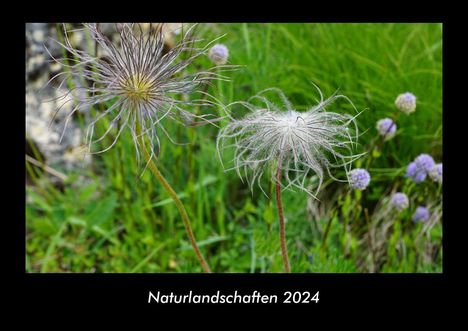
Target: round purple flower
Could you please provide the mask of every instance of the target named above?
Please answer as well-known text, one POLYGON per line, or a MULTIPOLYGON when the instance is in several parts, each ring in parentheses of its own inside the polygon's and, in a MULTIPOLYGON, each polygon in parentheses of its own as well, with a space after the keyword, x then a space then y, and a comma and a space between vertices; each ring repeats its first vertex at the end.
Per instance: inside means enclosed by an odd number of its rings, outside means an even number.
POLYGON ((391 201, 392 206, 399 211, 401 211, 409 207, 409 200, 406 194, 400 192, 396 192, 398 193, 393 194, 391 201))
POLYGON ((415 183, 419 183, 425 180, 427 173, 424 171, 420 171, 417 166, 415 162, 411 162, 408 166, 406 172, 406 177, 411 178, 415 183))
POLYGON ((442 182, 442 163, 437 163, 439 164, 434 165, 429 172, 429 175, 432 180, 441 184, 442 182))
POLYGON ((406 177, 414 177, 416 173, 417 168, 415 162, 411 162, 407 167, 406 173, 406 177))
POLYGON ((414 214, 413 213, 413 218, 412 218, 414 222, 425 222, 429 220, 430 216, 428 209, 422 206, 418 206, 416 210, 414 214))
POLYGON ((225 64, 227 62, 229 55, 229 51, 227 47, 225 45, 221 44, 215 44, 210 50, 208 54, 209 59, 216 64, 219 65, 225 64))
POLYGON ((364 190, 369 184, 371 179, 369 174, 367 170, 359 168, 358 169, 354 169, 349 172, 349 177, 348 175, 350 186, 355 189, 364 190))
POLYGON ((426 177, 435 165, 435 163, 433 159, 430 155, 426 154, 421 154, 412 162, 408 165, 407 169, 406 176, 412 179, 415 183, 419 183, 425 180, 426 177))
POLYGON ((414 161, 418 170, 420 171, 424 171, 427 173, 434 167, 435 163, 433 159, 430 155, 426 154, 422 154, 417 157, 416 158, 414 161))
POLYGON ((393 120, 389 118, 385 118, 378 121, 376 127, 380 135, 385 137, 386 140, 391 138, 395 135, 397 127, 393 120))
POLYGON ((401 94, 396 98, 395 103, 396 107, 401 111, 407 114, 409 114, 415 111, 416 107, 416 98, 412 93, 408 92, 401 94))

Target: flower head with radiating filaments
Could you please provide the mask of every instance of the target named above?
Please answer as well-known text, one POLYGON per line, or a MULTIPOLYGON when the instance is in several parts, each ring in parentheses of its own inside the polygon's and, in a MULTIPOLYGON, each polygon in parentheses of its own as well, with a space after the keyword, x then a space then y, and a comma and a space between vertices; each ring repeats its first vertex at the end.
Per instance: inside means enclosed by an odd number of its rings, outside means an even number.
POLYGON ((151 25, 149 31, 145 31, 140 24, 115 24, 121 44, 113 42, 99 30, 99 24, 83 24, 99 47, 104 56, 97 57, 85 51, 75 49, 71 44, 65 29, 65 43, 56 42, 72 55, 74 64, 70 66, 65 63, 61 63, 70 70, 52 78, 52 80, 65 73, 73 77, 81 77, 91 82, 91 86, 78 86, 68 92, 64 99, 72 92, 74 96, 63 102, 75 102, 75 107, 66 118, 64 132, 68 122, 76 111, 99 105, 104 108, 89 124, 86 136, 90 153, 92 144, 102 141, 114 129, 113 141, 105 148, 94 153, 105 152, 113 146, 125 128, 130 129, 139 157, 139 148, 137 132, 148 137, 152 156, 159 147, 159 132, 167 133, 161 123, 162 118, 172 119, 187 126, 210 122, 206 115, 198 116, 184 109, 214 104, 205 98, 189 100, 186 96, 195 91, 200 85, 209 83, 213 79, 225 79, 211 69, 187 75, 185 69, 194 59, 207 52, 208 45, 203 48, 196 48, 193 36, 194 24, 185 32, 178 43, 168 50, 164 50, 164 39, 163 24, 156 28, 151 25), (93 138, 96 124, 103 119, 110 121, 107 130, 97 140, 93 138), (73 93, 77 89, 82 89, 86 93, 73 93), (180 57, 183 52, 186 58, 180 57))
MULTIPOLYGON (((250 99, 260 100, 263 104, 261 108, 248 102, 235 102, 244 106, 252 112, 241 119, 234 119, 220 131, 217 141, 218 152, 225 148, 234 147, 234 160, 235 165, 232 169, 236 170, 241 179, 245 177, 252 191, 254 183, 258 183, 264 193, 261 184, 261 178, 269 167, 278 167, 283 170, 286 184, 280 183, 283 188, 295 187, 314 196, 306 182, 309 173, 315 173, 318 178, 317 193, 323 181, 325 173, 337 180, 331 173, 330 169, 336 167, 343 167, 347 174, 352 162, 362 155, 353 155, 352 150, 357 140, 358 134, 354 116, 329 112, 325 108, 338 98, 348 99, 341 95, 334 95, 325 101, 319 89, 321 97, 319 104, 304 112, 296 111, 280 89, 271 88, 263 91, 250 99), (285 109, 281 109, 261 95, 268 91, 276 92, 282 100, 285 109)), ((275 171, 271 171, 271 180, 277 182, 275 171)))

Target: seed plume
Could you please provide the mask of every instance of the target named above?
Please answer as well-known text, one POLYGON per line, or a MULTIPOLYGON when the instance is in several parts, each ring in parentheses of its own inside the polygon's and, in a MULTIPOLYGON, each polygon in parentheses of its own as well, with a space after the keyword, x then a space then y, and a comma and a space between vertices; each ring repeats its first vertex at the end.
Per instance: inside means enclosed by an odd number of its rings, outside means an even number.
MULTIPOLYGON (((321 187, 325 173, 337 180, 331 173, 330 169, 336 167, 343 167, 348 174, 352 162, 361 155, 353 155, 353 147, 357 141, 358 133, 355 117, 347 114, 340 114, 326 111, 327 106, 339 98, 348 99, 344 96, 336 94, 327 99, 323 99, 323 94, 319 91, 321 98, 320 102, 305 112, 300 112, 295 109, 280 89, 272 88, 263 91, 252 98, 262 101, 262 107, 256 106, 249 102, 236 102, 248 108, 251 112, 242 119, 234 119, 220 131, 217 141, 218 152, 221 159, 221 150, 230 147, 234 148, 234 167, 226 170, 235 169, 240 177, 246 179, 251 189, 256 181, 261 186, 261 179, 267 169, 280 166, 284 172, 285 184, 280 183, 283 188, 295 187, 314 196, 321 187), (276 92, 282 101, 284 107, 278 107, 262 95, 269 91, 276 92), (318 176, 318 182, 316 193, 312 192, 306 182, 310 172, 318 176)), ((271 171, 271 180, 276 182, 275 171, 271 171)))

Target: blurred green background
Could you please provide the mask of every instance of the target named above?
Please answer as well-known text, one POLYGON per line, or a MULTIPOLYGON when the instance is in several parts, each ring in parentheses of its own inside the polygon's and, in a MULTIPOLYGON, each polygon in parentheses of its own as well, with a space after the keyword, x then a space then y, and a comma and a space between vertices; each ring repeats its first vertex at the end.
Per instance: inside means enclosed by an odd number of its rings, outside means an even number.
MULTIPOLYGON (((421 153, 430 153, 438 163, 442 161, 442 24, 230 24, 200 24, 196 33, 208 41, 226 33, 220 41, 230 49, 229 63, 244 66, 228 75, 232 81, 215 83, 208 91, 225 103, 247 99, 265 88, 276 87, 282 89, 299 111, 317 103, 318 93, 311 83, 317 84, 326 98, 336 91, 350 98, 358 110, 366 110, 357 118, 361 132, 359 152, 365 152, 376 136, 375 122, 382 118, 395 116, 398 111, 394 104, 396 96, 409 90, 417 96, 417 110, 412 115, 399 115, 397 136, 384 143, 370 170, 372 184, 362 193, 351 191, 346 184, 327 181, 318 202, 300 192, 285 191, 283 197, 289 253, 293 272, 442 272, 442 245, 441 188, 429 179, 417 186, 404 177, 406 165, 421 153), (407 193, 411 201, 409 209, 397 216, 385 209, 386 199, 395 190, 407 193), (412 223, 411 216, 418 204, 429 205, 432 215, 430 224, 412 223)), ((140 179, 142 168, 138 166, 130 134, 126 131, 112 150, 92 157, 91 164, 69 170, 53 164, 47 164, 67 177, 60 185, 50 179, 50 173, 27 161, 26 210, 26 272, 202 272, 201 268, 189 243, 177 210, 173 203, 147 170, 140 179)), ((258 188, 252 193, 233 171, 225 173, 217 157, 215 144, 218 128, 214 126, 187 128, 165 120, 166 131, 178 142, 194 142, 186 146, 175 145, 161 134, 160 169, 179 194, 187 209, 200 247, 214 272, 282 272, 278 222, 274 200, 267 199, 258 188)), ((328 111, 354 113, 354 109, 346 102, 336 102, 328 111)), ((190 70, 211 67, 208 58, 199 58, 190 70)), ((40 162, 45 161, 33 151, 29 155, 40 162)), ((216 109, 200 109, 201 113, 208 112, 219 114, 216 109)), ((232 156, 228 150, 223 158, 226 163, 232 156)), ((265 187, 272 189, 266 180, 265 187)))

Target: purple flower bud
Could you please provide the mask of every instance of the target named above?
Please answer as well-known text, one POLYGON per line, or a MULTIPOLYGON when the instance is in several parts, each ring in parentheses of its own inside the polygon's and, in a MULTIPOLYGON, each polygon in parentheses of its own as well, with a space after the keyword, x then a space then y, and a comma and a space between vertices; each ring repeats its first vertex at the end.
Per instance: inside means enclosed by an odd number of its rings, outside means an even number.
POLYGON ((409 114, 415 111, 416 107, 416 98, 412 93, 408 92, 401 94, 396 98, 395 103, 396 107, 401 111, 407 114, 409 114))
POLYGON ((413 213, 413 218, 412 218, 414 222, 425 222, 429 220, 430 216, 428 209, 422 206, 418 206, 416 210, 414 214, 413 213))
POLYGON ((210 50, 208 54, 209 59, 213 62, 218 65, 224 64, 227 62, 229 55, 229 51, 227 47, 225 45, 221 44, 215 44, 210 50))
POLYGON ((409 200, 406 194, 400 192, 396 192, 398 193, 393 194, 391 201, 392 206, 399 211, 401 211, 409 207, 409 200))
POLYGON ((386 140, 391 138, 395 135, 397 127, 393 120, 389 118, 385 118, 378 121, 376 127, 380 135, 384 136, 386 140))
POLYGON ((353 169, 353 170, 349 172, 349 182, 351 187, 355 189, 363 190, 369 185, 370 181, 370 176, 367 170, 359 168, 357 169, 353 169))

